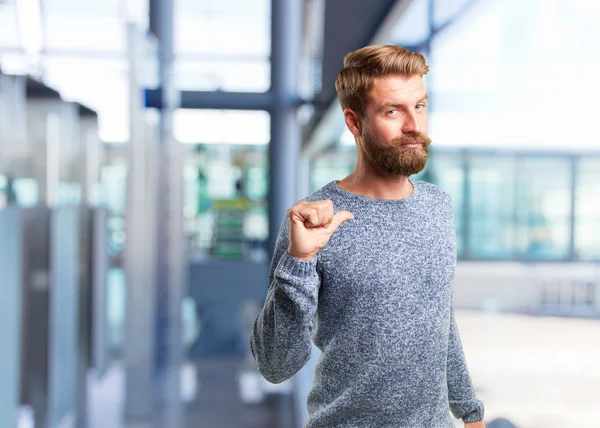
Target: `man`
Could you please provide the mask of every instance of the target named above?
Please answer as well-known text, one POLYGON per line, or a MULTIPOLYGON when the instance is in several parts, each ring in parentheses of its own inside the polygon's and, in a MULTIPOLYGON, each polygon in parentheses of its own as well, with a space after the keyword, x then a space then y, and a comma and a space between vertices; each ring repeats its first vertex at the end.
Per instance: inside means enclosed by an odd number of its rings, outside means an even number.
POLYGON ((253 329, 251 348, 262 375, 271 382, 279 383, 293 376, 310 358, 312 339, 322 352, 308 399, 309 428, 359 427, 420 428, 454 428, 450 413, 463 420, 466 428, 483 428, 483 404, 474 394, 454 316, 451 285, 456 259, 455 233, 450 197, 436 186, 409 178, 425 168, 430 140, 427 136, 427 97, 422 78, 429 70, 422 56, 398 46, 369 46, 348 54, 335 83, 347 127, 356 139, 357 151, 356 169, 343 180, 330 183, 291 209, 280 230, 271 268, 267 298, 253 329))

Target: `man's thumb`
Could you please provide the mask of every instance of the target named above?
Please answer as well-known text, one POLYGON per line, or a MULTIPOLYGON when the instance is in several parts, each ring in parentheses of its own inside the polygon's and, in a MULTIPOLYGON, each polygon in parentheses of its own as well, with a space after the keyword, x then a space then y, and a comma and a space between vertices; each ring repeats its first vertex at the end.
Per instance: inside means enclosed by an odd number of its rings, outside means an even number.
POLYGON ((350 220, 354 220, 354 215, 350 212, 345 210, 339 212, 335 214, 329 227, 332 231, 332 233, 344 222, 350 220))

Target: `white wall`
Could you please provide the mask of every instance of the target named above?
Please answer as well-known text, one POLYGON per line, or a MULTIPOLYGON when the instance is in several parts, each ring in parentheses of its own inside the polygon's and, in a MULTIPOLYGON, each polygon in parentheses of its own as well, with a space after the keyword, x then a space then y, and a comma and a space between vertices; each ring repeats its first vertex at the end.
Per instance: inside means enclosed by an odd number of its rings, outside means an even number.
POLYGON ((543 290, 546 290, 552 300, 561 296, 562 304, 555 309, 567 315, 593 315, 579 312, 582 304, 574 308, 574 313, 569 313, 569 304, 574 296, 576 304, 585 300, 585 296, 582 292, 586 282, 595 283, 595 313, 600 315, 600 264, 584 263, 546 263, 528 264, 512 262, 458 262, 453 284, 455 307, 465 309, 476 309, 490 311, 537 313, 540 308, 543 290))

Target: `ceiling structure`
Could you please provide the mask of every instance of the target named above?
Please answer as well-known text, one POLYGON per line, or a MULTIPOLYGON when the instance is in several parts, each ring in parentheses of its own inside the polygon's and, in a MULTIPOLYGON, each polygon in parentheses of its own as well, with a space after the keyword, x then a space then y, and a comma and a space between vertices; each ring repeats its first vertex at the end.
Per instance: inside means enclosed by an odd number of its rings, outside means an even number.
MULTIPOLYGON (((29 73, 40 76, 43 82, 59 91, 64 99, 84 104, 99 112, 101 139, 108 142, 126 141, 128 137, 127 111, 128 107, 126 22, 135 21, 143 29, 148 29, 149 9, 148 0, 6 0, 0 4, 0 65, 6 73, 29 73), (19 16, 34 16, 31 10, 36 4, 39 8, 42 45, 39 57, 29 55, 25 40, 31 45, 38 35, 29 33, 19 16)), ((344 126, 340 122, 341 112, 337 106, 334 82, 348 52, 371 43, 396 43, 412 48, 421 48, 430 35, 431 22, 436 29, 443 29, 478 0, 380 0, 373 2, 358 0, 304 0, 307 19, 315 20, 315 9, 322 9, 316 16, 317 25, 305 24, 305 43, 312 43, 318 67, 310 77, 314 80, 312 90, 306 91, 309 114, 304 115, 304 149, 307 154, 316 153, 334 141, 339 141, 344 126)), ((176 2, 174 80, 176 88, 192 94, 196 91, 217 91, 226 97, 226 92, 246 93, 259 95, 268 91, 270 86, 270 14, 271 0, 180 0, 176 2)), ((224 126, 234 117, 251 127, 255 122, 256 132, 250 132, 249 144, 268 144, 268 115, 241 111, 234 114, 228 110, 185 110, 176 115, 176 131, 187 142, 200 142, 212 135, 223 135, 208 142, 244 141, 243 135, 213 132, 206 128, 193 127, 196 122, 224 126)))

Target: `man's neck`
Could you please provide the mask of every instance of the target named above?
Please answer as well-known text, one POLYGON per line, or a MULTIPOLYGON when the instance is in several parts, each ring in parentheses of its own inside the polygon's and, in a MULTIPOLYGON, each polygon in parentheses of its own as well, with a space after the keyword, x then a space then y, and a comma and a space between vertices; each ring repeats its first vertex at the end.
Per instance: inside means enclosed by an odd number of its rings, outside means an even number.
POLYGON ((337 183, 342 188, 350 192, 375 199, 381 199, 396 200, 408 198, 413 194, 413 186, 407 177, 403 176, 399 177, 383 177, 372 171, 358 167, 347 177, 337 183))

